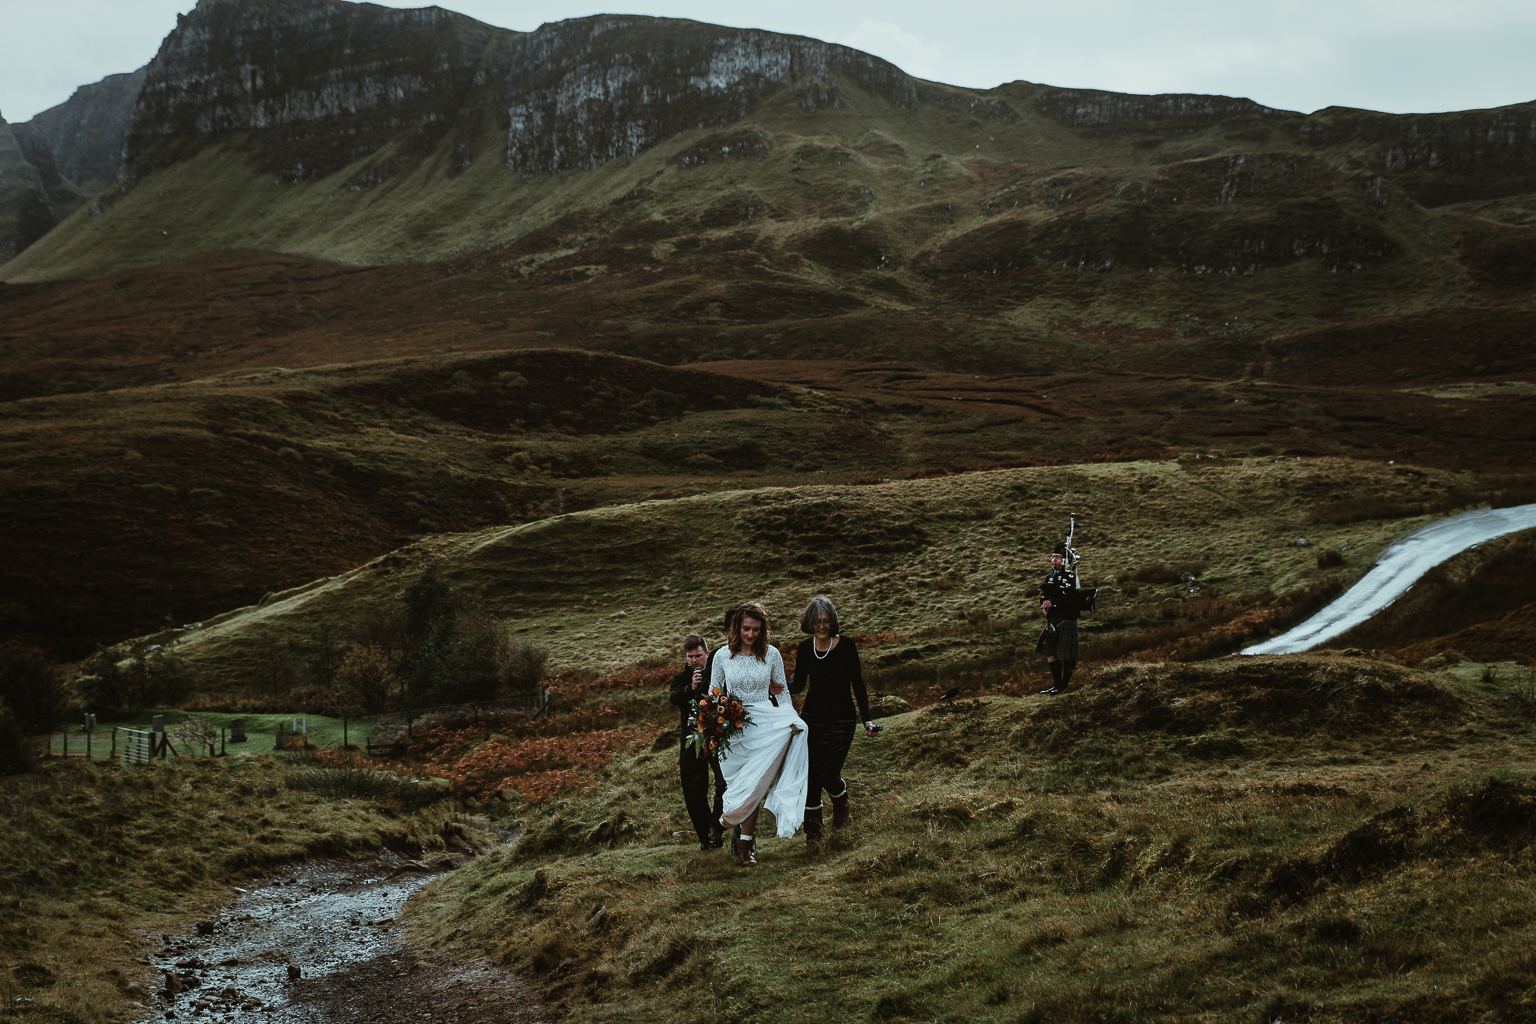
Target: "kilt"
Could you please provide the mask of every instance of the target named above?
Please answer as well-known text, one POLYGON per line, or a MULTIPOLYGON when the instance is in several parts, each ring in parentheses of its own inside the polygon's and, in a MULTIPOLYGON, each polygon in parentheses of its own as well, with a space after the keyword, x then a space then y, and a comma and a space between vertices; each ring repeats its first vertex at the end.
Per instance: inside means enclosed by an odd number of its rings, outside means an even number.
POLYGON ((1055 629, 1046 628, 1042 633, 1035 647, 1036 652, 1049 657, 1053 656, 1062 661, 1080 661, 1078 624, 1075 619, 1064 619, 1055 624, 1055 629))

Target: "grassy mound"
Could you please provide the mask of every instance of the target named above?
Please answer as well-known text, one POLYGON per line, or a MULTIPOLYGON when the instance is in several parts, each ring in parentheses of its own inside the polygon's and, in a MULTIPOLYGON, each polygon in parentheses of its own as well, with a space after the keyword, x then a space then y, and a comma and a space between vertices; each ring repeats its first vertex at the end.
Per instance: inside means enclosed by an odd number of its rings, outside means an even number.
POLYGON ((1128 666, 1102 670, 1070 698, 984 699, 934 706, 891 719, 879 740, 857 740, 847 769, 856 820, 813 856, 799 840, 762 839, 759 869, 744 873, 720 853, 697 854, 676 787, 673 749, 618 757, 598 788, 527 816, 524 839, 435 884, 414 911, 418 937, 471 952, 489 951, 531 972, 575 1020, 752 1021, 927 1019, 978 1021, 1298 1017, 1325 1011, 1342 1018, 1459 1020, 1519 1012, 1533 846, 1529 820, 1536 784, 1527 772, 1487 773, 1487 757, 1531 749, 1529 729, 1467 685, 1364 658, 1313 656, 1187 666, 1128 666))

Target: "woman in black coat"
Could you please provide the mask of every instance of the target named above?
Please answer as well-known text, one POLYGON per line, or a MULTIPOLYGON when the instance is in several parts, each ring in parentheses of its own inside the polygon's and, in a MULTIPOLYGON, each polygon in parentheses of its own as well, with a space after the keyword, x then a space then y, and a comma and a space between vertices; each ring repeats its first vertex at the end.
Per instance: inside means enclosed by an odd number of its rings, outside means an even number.
POLYGON ((811 634, 798 648, 790 694, 799 695, 810 687, 799 712, 809 729, 809 774, 804 825, 808 846, 817 846, 823 838, 822 792, 824 788, 833 802, 833 828, 840 828, 851 822, 847 784, 840 776, 858 723, 862 720, 867 736, 874 737, 878 731, 871 720, 868 698, 855 643, 839 635, 837 609, 826 596, 816 596, 805 609, 800 620, 801 631, 811 634))

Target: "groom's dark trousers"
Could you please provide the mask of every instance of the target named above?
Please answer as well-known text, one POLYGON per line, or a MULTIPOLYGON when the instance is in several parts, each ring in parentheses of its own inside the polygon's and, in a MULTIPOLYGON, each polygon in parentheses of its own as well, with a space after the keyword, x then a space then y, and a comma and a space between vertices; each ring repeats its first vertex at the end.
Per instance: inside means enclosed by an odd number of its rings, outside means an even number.
MULTIPOLYGON (((702 847, 708 844, 712 828, 718 830, 726 785, 717 757, 701 758, 680 742, 679 753, 679 778, 687 810, 702 847), (708 793, 711 770, 715 779, 715 791, 712 816, 708 793)), ((698 692, 691 689, 693 671, 686 667, 672 678, 670 686, 670 700, 680 711, 680 741, 688 736, 689 701, 707 692, 714 653, 712 652, 703 672, 704 684, 698 692)))

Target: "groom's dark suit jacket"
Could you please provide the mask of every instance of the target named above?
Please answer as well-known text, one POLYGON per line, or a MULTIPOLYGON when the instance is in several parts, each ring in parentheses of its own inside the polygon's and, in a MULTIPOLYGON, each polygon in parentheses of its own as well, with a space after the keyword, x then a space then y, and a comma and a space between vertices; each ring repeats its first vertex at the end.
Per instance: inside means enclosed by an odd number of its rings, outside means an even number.
POLYGON ((685 665, 683 669, 674 675, 670 683, 670 701, 680 709, 680 738, 686 738, 688 731, 688 721, 690 714, 690 701, 707 693, 714 657, 719 648, 711 651, 703 671, 703 683, 698 691, 690 690, 693 670, 685 665))

